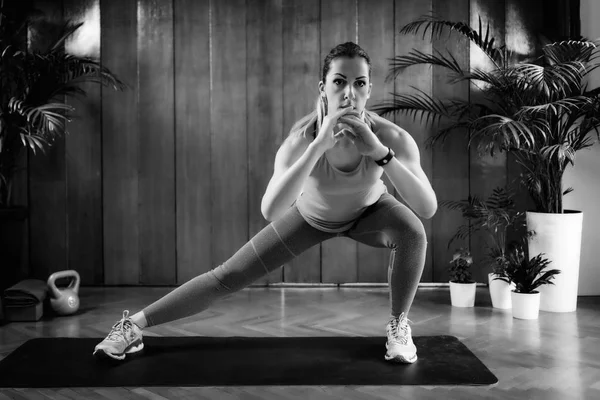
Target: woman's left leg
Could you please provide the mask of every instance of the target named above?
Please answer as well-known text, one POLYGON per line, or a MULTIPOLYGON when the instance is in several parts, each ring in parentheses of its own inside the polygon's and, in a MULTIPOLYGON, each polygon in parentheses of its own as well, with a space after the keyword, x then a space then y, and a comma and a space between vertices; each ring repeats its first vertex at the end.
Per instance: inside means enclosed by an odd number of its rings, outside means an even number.
POLYGON ((390 261, 388 267, 388 281, 390 289, 390 300, 391 316, 398 318, 401 314, 407 315, 414 299, 424 267, 426 255, 427 243, 426 233, 422 222, 410 209, 388 193, 384 193, 378 201, 367 209, 350 229, 342 234, 360 242, 375 247, 386 247, 391 249, 390 261))
POLYGON ((391 316, 386 328, 387 338, 385 360, 403 363, 414 363, 417 359, 417 350, 412 339, 412 335, 407 316, 415 296, 424 267, 427 244, 426 234, 423 225, 417 216, 408 208, 388 193, 384 193, 376 203, 369 207, 365 211, 351 228, 340 235, 349 237, 368 245, 376 247, 386 247, 392 249, 388 266, 388 280, 390 291, 390 302, 391 316))

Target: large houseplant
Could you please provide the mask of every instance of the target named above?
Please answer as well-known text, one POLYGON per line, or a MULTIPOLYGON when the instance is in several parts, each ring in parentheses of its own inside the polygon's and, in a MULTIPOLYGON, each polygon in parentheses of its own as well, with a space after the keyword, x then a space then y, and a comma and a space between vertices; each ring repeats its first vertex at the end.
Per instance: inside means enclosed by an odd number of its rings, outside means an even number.
POLYGON ((80 85, 87 82, 98 83, 121 91, 125 86, 115 75, 97 60, 67 53, 64 48, 64 43, 83 23, 74 24, 66 22, 56 34, 55 40, 49 40, 46 48, 30 51, 18 45, 24 42, 21 38, 32 21, 31 17, 20 21, 11 21, 9 12, 3 7, 0 11, 3 15, 0 19, 0 106, 0 207, 5 208, 12 206, 12 189, 14 173, 23 166, 18 165, 20 152, 28 148, 34 153, 42 151, 67 132, 67 125, 75 108, 65 102, 67 98, 86 94, 80 85))
POLYGON ((19 267, 22 250, 21 238, 28 210, 22 205, 14 204, 13 194, 15 173, 25 168, 23 154, 30 149, 34 155, 42 152, 65 134, 74 110, 66 101, 69 97, 86 95, 81 83, 92 82, 122 90, 125 86, 112 72, 93 59, 71 54, 65 51, 64 42, 83 24, 63 23, 58 26, 44 19, 41 13, 28 7, 27 2, 7 2, 10 6, 0 3, 0 235, 0 248, 3 254, 1 284, 4 288, 15 278, 14 271, 19 267), (28 41, 43 38, 34 48, 27 48, 27 29, 31 32, 28 41))
POLYGON ((516 210, 513 195, 512 189, 508 190, 502 187, 498 187, 484 200, 476 196, 470 196, 466 199, 460 200, 443 200, 438 202, 440 206, 459 211, 466 222, 458 227, 456 233, 448 240, 448 249, 456 239, 465 240, 475 232, 481 231, 485 234, 486 254, 481 263, 489 268, 488 279, 489 289, 493 307, 505 309, 511 307, 510 286, 501 281, 495 280, 495 278, 505 276, 507 241, 507 234, 509 229, 524 225, 524 213, 516 210))
POLYGON ((522 168, 520 182, 527 190, 535 205, 535 210, 526 210, 527 230, 537 232, 529 241, 530 251, 535 254, 544 252, 563 273, 550 293, 542 299, 541 309, 549 311, 574 311, 576 304, 582 221, 582 211, 563 209, 562 198, 573 189, 563 190, 562 182, 564 171, 569 164, 574 164, 576 152, 594 144, 593 131, 600 138, 599 124, 600 88, 586 87, 585 80, 590 71, 598 67, 596 42, 583 39, 576 39, 543 44, 540 51, 521 61, 514 60, 509 49, 498 45, 487 25, 485 32, 480 21, 478 30, 463 22, 449 21, 430 16, 424 16, 404 26, 400 32, 404 34, 431 33, 431 40, 447 32, 465 37, 489 59, 489 68, 463 68, 449 51, 443 52, 434 48, 432 54, 413 50, 392 60, 389 79, 411 66, 434 65, 442 67, 449 72, 449 84, 468 81, 473 89, 468 100, 451 98, 439 99, 419 90, 416 94, 395 94, 390 102, 382 102, 373 109, 380 114, 404 113, 432 124, 445 123, 428 140, 429 147, 457 132, 467 132, 469 146, 475 145, 479 154, 511 153, 522 168))

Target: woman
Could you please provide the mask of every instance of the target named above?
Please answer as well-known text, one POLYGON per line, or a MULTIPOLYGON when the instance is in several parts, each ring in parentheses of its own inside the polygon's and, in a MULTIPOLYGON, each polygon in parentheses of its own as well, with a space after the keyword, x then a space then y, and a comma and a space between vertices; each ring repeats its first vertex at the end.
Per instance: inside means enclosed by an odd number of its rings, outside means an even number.
POLYGON ((427 242, 423 224, 412 211, 389 194, 381 178, 385 172, 406 203, 422 218, 431 218, 437 210, 436 196, 420 165, 419 150, 411 136, 396 125, 365 109, 372 88, 370 58, 358 45, 348 42, 333 48, 325 59, 316 110, 296 123, 276 154, 273 175, 262 199, 261 212, 270 223, 223 264, 192 279, 132 316, 126 310, 107 336, 94 350, 95 355, 120 359, 143 348, 142 329, 189 316, 204 310, 214 301, 243 288, 294 258, 309 248, 330 238, 344 236, 372 246, 392 248, 388 270, 391 315, 386 327, 387 337, 385 360, 414 364, 417 355, 407 318, 424 266, 427 242))

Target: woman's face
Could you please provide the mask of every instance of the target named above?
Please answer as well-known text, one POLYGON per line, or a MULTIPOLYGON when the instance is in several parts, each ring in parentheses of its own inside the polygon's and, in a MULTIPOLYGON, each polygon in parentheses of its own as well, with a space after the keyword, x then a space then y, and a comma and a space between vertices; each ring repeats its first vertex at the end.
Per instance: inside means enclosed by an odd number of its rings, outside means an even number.
POLYGON ((328 107, 328 114, 332 113, 346 105, 351 104, 355 108, 357 112, 362 113, 365 107, 367 101, 370 96, 372 84, 370 83, 368 75, 368 65, 365 59, 361 57, 337 57, 331 61, 330 68, 326 77, 326 82, 319 82, 319 89, 326 94, 328 107))

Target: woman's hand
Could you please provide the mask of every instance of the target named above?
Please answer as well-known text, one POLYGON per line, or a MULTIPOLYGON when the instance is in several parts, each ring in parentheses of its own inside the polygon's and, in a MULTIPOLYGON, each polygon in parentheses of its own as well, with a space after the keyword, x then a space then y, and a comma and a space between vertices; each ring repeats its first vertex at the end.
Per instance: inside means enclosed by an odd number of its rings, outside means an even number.
POLYGON ((346 134, 353 142, 353 143, 361 154, 378 159, 380 154, 387 154, 387 148, 383 145, 379 139, 372 131, 366 123, 362 121, 358 112, 354 111, 344 115, 339 118, 339 122, 348 125, 352 130, 344 129, 343 130, 346 134))
POLYGON ((353 110, 352 106, 347 106, 336 111, 330 115, 326 115, 323 119, 322 125, 315 139, 314 143, 324 151, 326 151, 334 147, 337 142, 343 137, 348 135, 349 131, 346 129, 334 134, 334 128, 337 123, 339 118, 347 114, 353 110))

